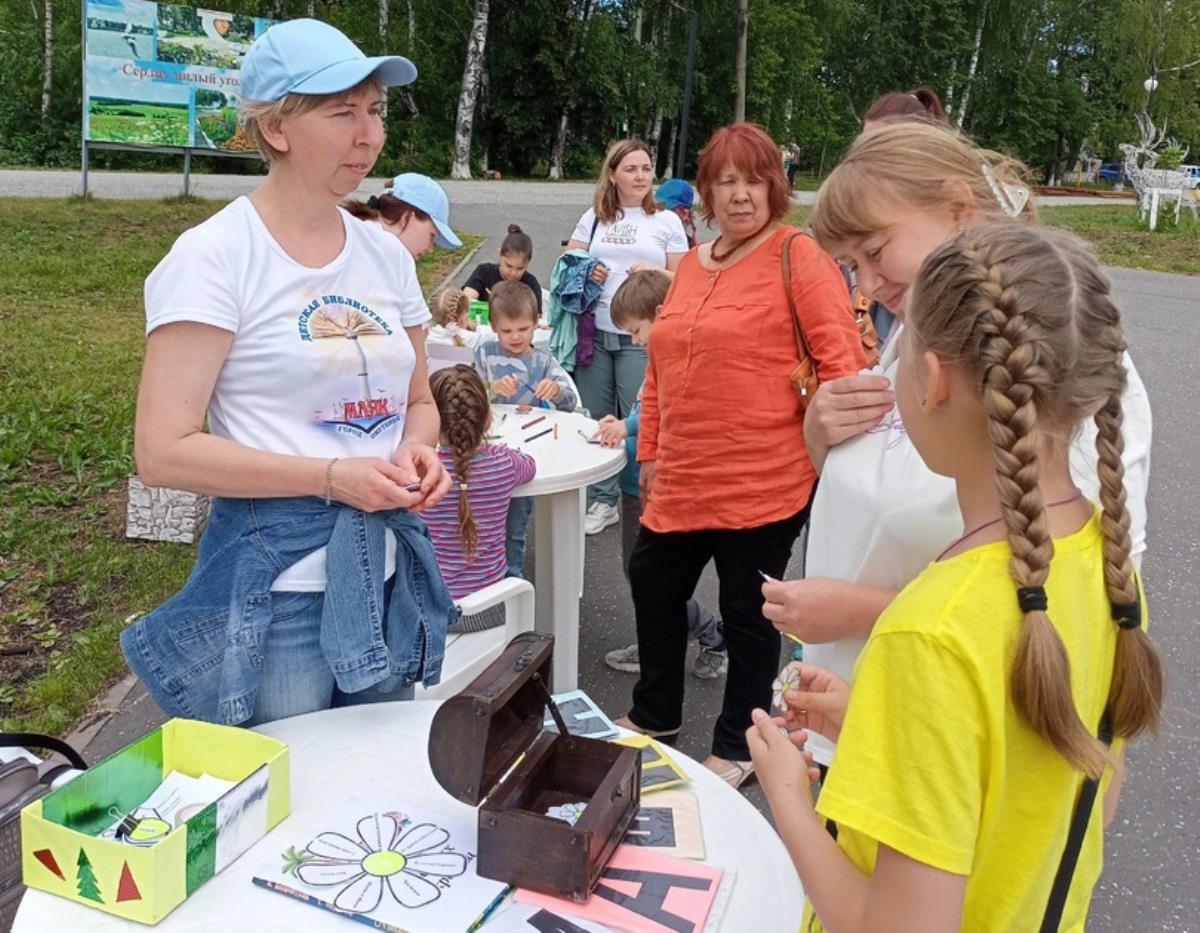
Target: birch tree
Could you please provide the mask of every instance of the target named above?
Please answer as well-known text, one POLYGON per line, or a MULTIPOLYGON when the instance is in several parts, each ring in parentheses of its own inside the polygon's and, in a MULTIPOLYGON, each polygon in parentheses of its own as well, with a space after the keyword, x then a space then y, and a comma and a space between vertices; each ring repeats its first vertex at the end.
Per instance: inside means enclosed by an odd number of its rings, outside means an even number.
MULTIPOLYGON (((572 95, 568 94, 563 103, 558 120, 551 153, 548 175, 549 179, 561 179, 563 175, 563 161, 569 126, 570 107, 573 102, 572 95)), ((593 0, 584 0, 579 15, 580 24, 577 31, 571 42, 571 50, 565 61, 572 63, 576 61, 586 34, 587 23, 593 9, 593 0)))
POLYGON ((475 109, 484 62, 484 53, 487 35, 489 0, 475 0, 473 24, 469 38, 455 125, 455 156, 451 171, 451 177, 457 179, 467 179, 471 178, 470 157, 475 109))
POLYGON ((48 115, 50 108, 53 77, 54 38, 53 33, 53 9, 52 0, 45 0, 44 7, 43 71, 43 79, 40 110, 43 119, 48 115))
POLYGON ((967 73, 964 79, 961 99, 958 105, 955 120, 956 127, 962 130, 971 95, 972 87, 978 68, 985 24, 987 17, 989 0, 981 0, 975 29, 973 46, 967 73))

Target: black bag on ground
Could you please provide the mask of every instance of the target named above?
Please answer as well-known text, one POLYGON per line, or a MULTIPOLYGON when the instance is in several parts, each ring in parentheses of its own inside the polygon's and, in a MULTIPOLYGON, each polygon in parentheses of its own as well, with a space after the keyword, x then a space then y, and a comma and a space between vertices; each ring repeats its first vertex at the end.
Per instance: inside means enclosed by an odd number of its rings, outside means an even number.
POLYGON ((53 781, 65 771, 73 768, 83 770, 87 768, 85 760, 68 744, 54 737, 35 733, 0 733, 0 747, 7 748, 19 747, 57 752, 70 763, 36 764, 21 757, 0 765, 0 933, 6 933, 12 926, 23 893, 20 824, 20 813, 23 807, 50 792, 53 781))

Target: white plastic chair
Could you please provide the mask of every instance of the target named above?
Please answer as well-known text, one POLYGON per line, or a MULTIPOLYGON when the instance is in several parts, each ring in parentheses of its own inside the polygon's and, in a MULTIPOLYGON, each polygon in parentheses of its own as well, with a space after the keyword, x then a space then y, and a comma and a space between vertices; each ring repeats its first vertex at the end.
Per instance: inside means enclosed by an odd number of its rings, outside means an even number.
POLYGON ((506 617, 505 625, 479 632, 448 635, 440 683, 433 687, 416 686, 415 700, 442 700, 457 694, 498 657, 510 640, 520 633, 534 631, 534 588, 527 580, 516 578, 506 578, 456 602, 464 615, 472 615, 500 604, 505 605, 506 617))

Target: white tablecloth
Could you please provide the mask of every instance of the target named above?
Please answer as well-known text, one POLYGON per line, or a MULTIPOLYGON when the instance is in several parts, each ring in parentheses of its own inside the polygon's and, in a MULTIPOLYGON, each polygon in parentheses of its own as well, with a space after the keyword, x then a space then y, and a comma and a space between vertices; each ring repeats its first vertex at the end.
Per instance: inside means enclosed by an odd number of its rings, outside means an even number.
MULTIPOLYGON (((362 926, 253 885, 250 877, 260 862, 273 856, 342 799, 372 788, 395 788, 408 803, 471 818, 472 809, 451 797, 437 785, 427 762, 427 738, 436 702, 412 702, 349 707, 301 716, 261 726, 260 731, 286 742, 291 747, 292 815, 221 874, 212 878, 154 929, 214 933, 321 931, 353 933, 362 926)), ((796 933, 801 919, 802 891, 786 851, 767 821, 742 797, 692 759, 671 752, 692 779, 687 787, 699 798, 707 861, 737 873, 722 929, 734 933, 796 933)), ((14 926, 14 933, 82 933, 86 931, 146 930, 141 926, 39 891, 28 891, 14 926)))

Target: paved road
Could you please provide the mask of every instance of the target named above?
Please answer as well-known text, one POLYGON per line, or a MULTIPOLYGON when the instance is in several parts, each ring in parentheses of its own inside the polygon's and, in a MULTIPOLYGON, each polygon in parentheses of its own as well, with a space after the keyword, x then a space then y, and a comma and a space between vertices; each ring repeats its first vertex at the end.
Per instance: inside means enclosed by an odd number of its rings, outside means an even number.
MULTIPOLYGON (((1150 547, 1145 570, 1156 640, 1165 657, 1170 681, 1165 727, 1160 737, 1138 743, 1129 753, 1129 775, 1119 814, 1108 835, 1107 868, 1095 895, 1089 929, 1106 933, 1149 930, 1183 933, 1200 929, 1200 781, 1200 627, 1196 616, 1200 600, 1200 512, 1192 466, 1200 461, 1200 438, 1186 414, 1176 415, 1177 398, 1200 383, 1200 319, 1195 298, 1200 279, 1121 269, 1109 269, 1125 315, 1131 348, 1148 389, 1156 416, 1150 498, 1150 547)), ((562 240, 590 201, 591 187, 575 183, 447 183, 455 226, 489 236, 479 257, 494 253, 509 222, 520 223, 536 242, 533 273, 545 279, 562 240)), ((632 607, 620 570, 620 528, 614 527, 587 541, 587 583, 581 610, 581 685, 612 715, 625 712, 634 678, 604 668, 603 653, 635 640, 632 607)), ((121 711, 88 736, 91 759, 112 751, 151 729, 163 717, 138 688, 113 695, 101 704, 121 711)), ((681 750, 700 758, 707 752, 710 726, 720 706, 722 683, 689 679, 681 750)), ((710 567, 697 592, 702 601, 717 605, 715 581, 710 567)), ((11 173, 0 173, 0 195, 12 192, 11 173)), ((746 793, 757 806, 765 809, 761 791, 755 786, 746 793)), ((19 175, 50 177, 40 172, 19 175)))
MULTIPOLYGON (((441 182, 455 205, 510 204, 590 204, 593 187, 591 182, 514 181, 446 181, 441 182)), ((183 192, 182 158, 179 171, 174 173, 148 173, 99 171, 89 172, 89 191, 97 197, 121 199, 154 199, 174 196, 183 192)), ((61 197, 82 192, 79 171, 43 170, 0 170, 0 196, 31 197, 61 197)), ((262 176, 212 175, 192 172, 189 193, 199 197, 228 199, 250 192, 260 181, 262 176)), ((1091 206, 1123 202, 1087 197, 1037 197, 1039 206, 1091 206)), ((360 189, 363 197, 381 191, 385 182, 381 178, 367 180, 360 189)), ((795 192, 796 203, 812 204, 815 192, 795 192)), ((206 160, 200 159, 194 164, 201 167, 206 160)))

